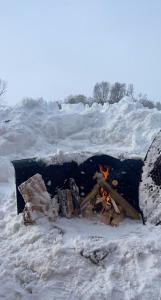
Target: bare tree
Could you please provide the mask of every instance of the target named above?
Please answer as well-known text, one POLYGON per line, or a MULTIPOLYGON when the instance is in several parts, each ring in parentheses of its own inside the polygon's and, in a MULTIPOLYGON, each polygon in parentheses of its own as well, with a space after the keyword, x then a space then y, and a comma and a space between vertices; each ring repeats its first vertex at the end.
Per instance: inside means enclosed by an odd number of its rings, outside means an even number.
POLYGON ((77 95, 72 95, 68 96, 65 100, 65 103, 74 104, 81 103, 86 104, 87 103, 87 99, 86 96, 85 96, 81 94, 77 95))
POLYGON ((115 82, 112 86, 111 88, 110 95, 109 103, 111 104, 119 102, 126 94, 126 84, 124 83, 115 82))
POLYGON ((144 98, 140 99, 140 103, 145 107, 150 108, 148 109, 152 109, 156 107, 154 102, 150 100, 146 99, 142 99, 144 98))
POLYGON ((133 84, 129 84, 127 88, 126 95, 132 98, 134 97, 134 88, 133 84))
POLYGON ((161 103, 160 102, 156 102, 156 108, 159 110, 161 110, 161 103))
POLYGON ((1 79, 0 80, 0 98, 6 91, 6 82, 1 79))
POLYGON ((108 102, 109 95, 110 89, 110 83, 108 82, 103 82, 103 81, 100 83, 96 83, 94 87, 93 93, 93 97, 96 102, 102 104, 106 102, 108 102))

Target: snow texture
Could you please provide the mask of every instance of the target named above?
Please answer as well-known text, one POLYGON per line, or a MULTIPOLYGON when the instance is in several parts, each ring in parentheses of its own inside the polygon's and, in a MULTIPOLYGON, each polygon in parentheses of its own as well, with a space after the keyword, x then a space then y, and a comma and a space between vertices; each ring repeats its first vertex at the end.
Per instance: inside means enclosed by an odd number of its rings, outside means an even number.
POLYGON ((145 226, 138 222, 127 219, 117 228, 112 228, 103 224, 79 218, 73 219, 58 218, 57 222, 51 222, 45 217, 40 218, 37 225, 27 226, 23 224, 22 215, 16 215, 16 202, 14 178, 14 170, 9 160, 27 157, 44 157, 51 154, 54 161, 62 161, 76 159, 80 161, 96 153, 103 153, 119 157, 144 157, 153 139, 161 127, 161 113, 155 109, 146 109, 131 99, 127 98, 117 104, 100 106, 95 104, 91 107, 80 105, 63 105, 60 111, 56 104, 41 102, 36 103, 31 101, 15 107, 0 106, 0 169, 0 264, 0 299, 9 300, 40 300, 59 299, 84 300, 88 299, 129 300, 159 300, 161 296, 160 282, 161 278, 161 232, 160 227, 149 224, 145 226))
POLYGON ((148 222, 150 222, 154 224, 158 224, 161 220, 161 183, 160 181, 158 185, 154 180, 153 175, 155 171, 155 176, 157 176, 156 180, 158 179, 159 182, 161 170, 159 170, 161 166, 161 165, 158 165, 154 170, 154 167, 156 163, 160 158, 161 154, 161 130, 155 138, 147 154, 143 168, 142 181, 140 185, 140 189, 139 202, 145 218, 148 222))

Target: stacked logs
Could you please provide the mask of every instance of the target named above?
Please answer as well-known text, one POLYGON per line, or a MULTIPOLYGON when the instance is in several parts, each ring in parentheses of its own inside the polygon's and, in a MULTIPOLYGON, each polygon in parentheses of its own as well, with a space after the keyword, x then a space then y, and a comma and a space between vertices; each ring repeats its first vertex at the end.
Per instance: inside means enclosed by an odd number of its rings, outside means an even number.
POLYGON ((126 216, 130 217, 136 220, 140 220, 140 216, 138 212, 107 182, 108 179, 104 177, 99 173, 95 173, 95 179, 97 179, 97 183, 94 187, 93 189, 85 198, 81 200, 81 207, 82 215, 87 218, 93 218, 97 210, 97 206, 101 204, 101 210, 99 213, 101 223, 102 222, 109 225, 115 226, 119 225, 119 224, 124 218, 126 216), (101 192, 99 191, 103 191, 103 193, 101 192))
POLYGON ((45 184, 40 174, 36 174, 30 178, 19 186, 19 190, 24 199, 25 203, 25 207, 23 215, 25 224, 34 224, 39 215, 47 216, 50 220, 55 221, 59 213, 63 217, 70 218, 81 215, 86 218, 91 219, 99 216, 101 222, 109 225, 116 226, 123 220, 126 215, 136 220, 140 219, 139 213, 109 184, 108 179, 108 172, 102 169, 102 173, 96 173, 94 178, 98 181, 90 193, 84 198, 80 198, 79 189, 76 184, 74 179, 70 178, 67 189, 58 188, 55 196, 52 200, 47 190, 45 184), (36 219, 33 213, 37 212, 36 213, 36 219))

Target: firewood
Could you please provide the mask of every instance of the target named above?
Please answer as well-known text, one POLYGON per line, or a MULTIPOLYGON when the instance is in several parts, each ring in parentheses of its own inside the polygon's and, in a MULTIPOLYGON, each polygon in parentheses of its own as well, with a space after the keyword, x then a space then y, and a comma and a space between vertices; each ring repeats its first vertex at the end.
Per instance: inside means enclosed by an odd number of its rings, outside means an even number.
POLYGON ((32 205, 33 206, 38 207, 38 206, 42 208, 43 211, 46 211, 48 208, 51 198, 47 191, 44 181, 41 175, 37 173, 37 174, 34 175, 17 187, 22 196, 26 204, 27 203, 31 203, 32 205))
POLYGON ((106 209, 106 211, 110 210, 112 206, 110 202, 107 202, 103 200, 102 203, 102 205, 105 211, 106 209))
POLYGON ((81 206, 81 210, 83 210, 88 204, 89 203, 95 198, 99 190, 100 185, 98 184, 96 184, 92 190, 82 201, 80 205, 81 206))
POLYGON ((91 203, 88 203, 85 208, 81 210, 82 214, 82 216, 88 219, 92 219, 94 216, 93 207, 91 203))
POLYGON ((112 217, 110 225, 111 223, 111 226, 118 226, 123 220, 125 216, 125 212, 122 207, 119 206, 120 214, 119 214, 114 211, 112 217))
POLYGON ((60 209, 60 215, 63 217, 67 217, 68 213, 67 208, 67 191, 65 188, 64 190, 60 188, 58 188, 57 191, 58 198, 60 209))
POLYGON ((71 193, 72 197, 73 204, 75 209, 75 213, 76 215, 80 215, 81 214, 80 205, 80 200, 79 189, 74 179, 75 178, 70 178, 69 183, 71 193))
POLYGON ((105 224, 108 225, 110 225, 111 221, 112 215, 113 210, 110 209, 109 211, 104 210, 104 211, 100 216, 100 221, 105 224))
POLYGON ((116 226, 118 226, 123 219, 124 219, 125 215, 124 209, 120 206, 118 207, 120 208, 118 208, 120 212, 120 214, 116 213, 113 207, 112 207, 108 210, 103 210, 100 216, 100 221, 107 225, 116 226))
POLYGON ((56 206, 54 207, 49 194, 47 191, 44 180, 43 181, 42 175, 37 173, 24 182, 19 186, 18 185, 18 189, 22 196, 25 202, 25 207, 23 213, 24 223, 27 224, 35 224, 37 219, 38 219, 43 216, 47 216, 49 220, 55 221, 56 220, 58 208, 56 206))
POLYGON ((73 203, 72 194, 70 190, 67 190, 67 204, 68 212, 67 217, 70 218, 74 215, 74 208, 73 203))
POLYGON ((96 199, 95 205, 96 204, 102 203, 103 199, 101 196, 97 196, 96 199))
POLYGON ((32 216, 31 209, 30 209, 27 207, 25 207, 23 211, 23 216, 24 224, 27 225, 34 225, 36 223, 33 219, 32 216))
POLYGON ((111 197, 111 202, 116 213, 119 214, 120 214, 120 211, 114 199, 112 198, 111 197))
POLYGON ((138 220, 140 219, 140 215, 126 200, 116 191, 110 186, 110 184, 103 179, 98 178, 98 184, 106 189, 109 193, 111 197, 115 200, 116 204, 120 205, 125 211, 128 216, 134 219, 138 220))

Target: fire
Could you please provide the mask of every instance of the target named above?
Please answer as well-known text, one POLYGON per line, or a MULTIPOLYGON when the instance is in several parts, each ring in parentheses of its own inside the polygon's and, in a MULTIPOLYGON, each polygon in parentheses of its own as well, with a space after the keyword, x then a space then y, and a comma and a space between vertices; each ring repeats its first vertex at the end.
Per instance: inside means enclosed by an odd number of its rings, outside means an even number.
MULTIPOLYGON (((111 198, 108 192, 102 187, 100 187, 99 193, 101 197, 106 204, 110 205, 111 199, 111 198)), ((100 170, 106 182, 107 181, 109 180, 110 173, 109 168, 107 168, 103 165, 99 165, 100 170)))
POLYGON ((100 170, 105 180, 108 181, 110 174, 109 169, 102 165, 99 165, 100 170))
POLYGON ((92 191, 88 194, 84 200, 82 200, 81 207, 83 215, 89 218, 91 218, 95 216, 95 212, 97 215, 99 212, 101 222, 102 222, 109 225, 116 226, 120 223, 124 216, 124 211, 122 207, 116 202, 119 202, 117 197, 116 197, 115 193, 111 192, 113 189, 118 187, 118 183, 117 179, 113 179, 111 183, 111 184, 103 182, 104 181, 108 182, 110 178, 110 172, 111 168, 103 165, 99 165, 99 168, 103 178, 103 180, 102 180, 100 175, 97 171, 93 179, 98 179, 97 183, 94 187, 92 191), (110 185, 112 185, 110 190, 109 187, 110 185))

